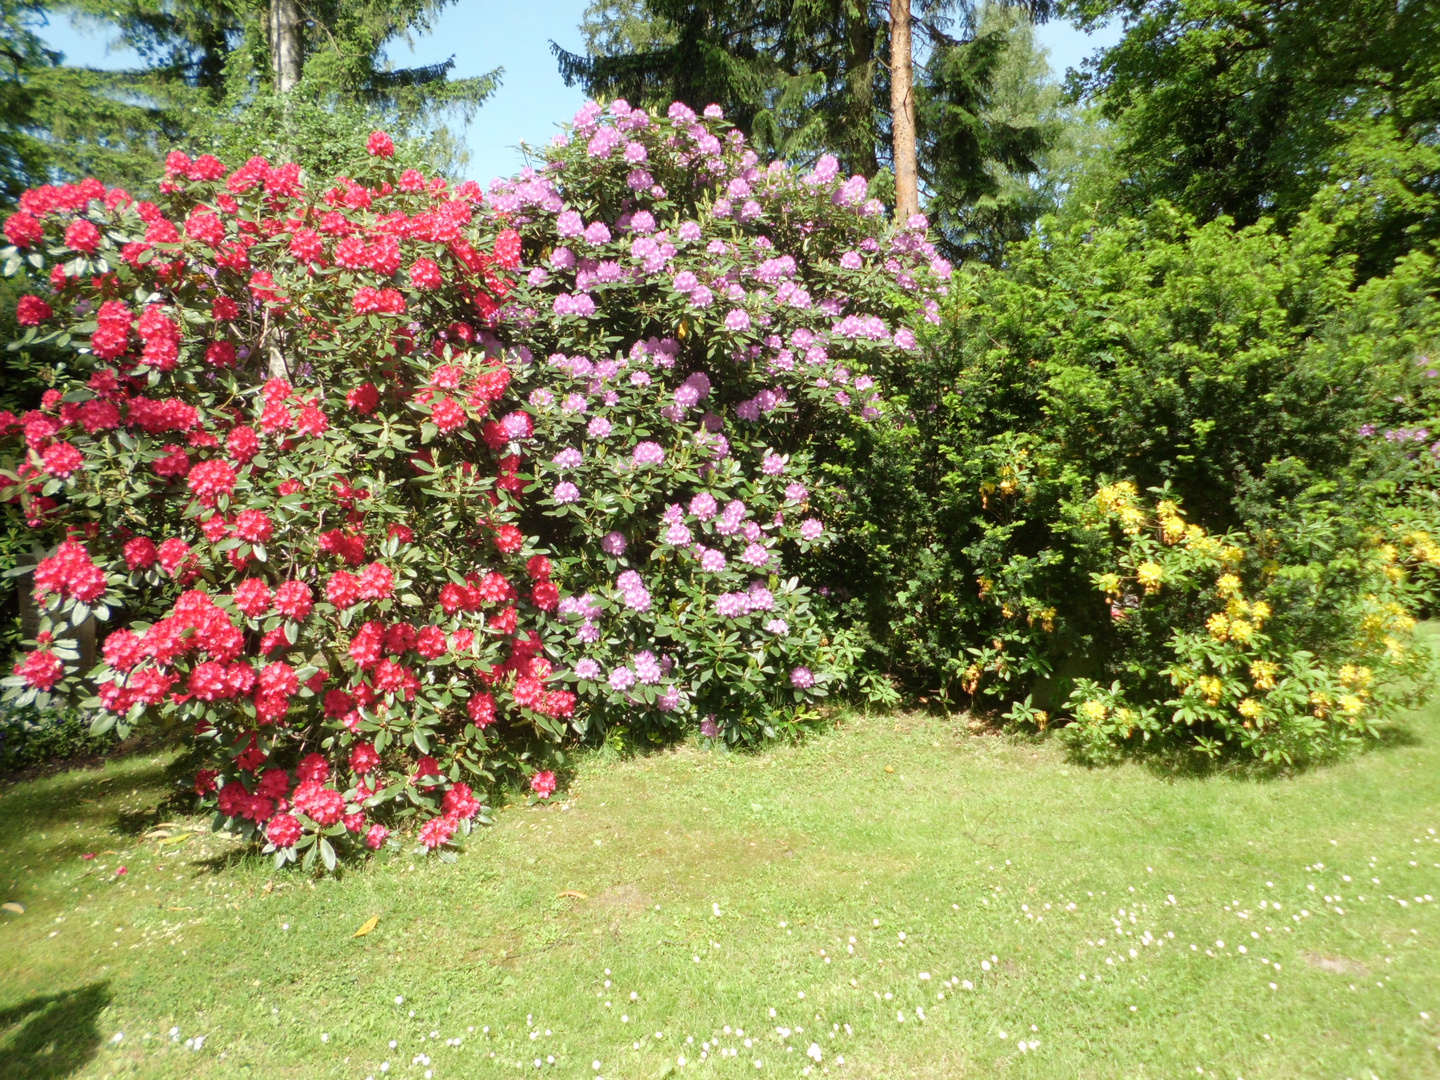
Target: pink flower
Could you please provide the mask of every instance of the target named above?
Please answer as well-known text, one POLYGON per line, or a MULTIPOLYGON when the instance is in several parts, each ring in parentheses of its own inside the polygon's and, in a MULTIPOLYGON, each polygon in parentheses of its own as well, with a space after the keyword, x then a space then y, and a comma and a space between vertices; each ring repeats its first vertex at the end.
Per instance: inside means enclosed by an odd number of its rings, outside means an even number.
POLYGON ((393 141, 389 135, 382 131, 373 131, 369 137, 367 144, 367 152, 372 156, 389 158, 393 156, 395 151, 393 141))
POLYGON ((542 771, 535 774, 531 779, 531 787, 541 798, 547 799, 555 792, 557 785, 557 779, 552 771, 542 771))
POLYGON ((389 836, 390 832, 387 828, 379 824, 373 824, 365 835, 365 845, 372 850, 379 850, 385 843, 389 836))
POLYGON ((421 827, 419 834, 420 841, 428 850, 433 850, 447 843, 453 836, 458 826, 458 821, 447 816, 433 818, 421 827))

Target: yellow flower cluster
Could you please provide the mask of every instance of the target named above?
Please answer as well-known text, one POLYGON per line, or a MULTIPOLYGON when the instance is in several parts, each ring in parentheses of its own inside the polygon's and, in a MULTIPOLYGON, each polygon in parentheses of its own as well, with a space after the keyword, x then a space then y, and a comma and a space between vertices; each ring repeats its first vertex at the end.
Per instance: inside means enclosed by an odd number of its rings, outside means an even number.
POLYGON ((1079 707, 1078 712, 1080 719, 1087 723, 1096 724, 1104 720, 1107 714, 1107 708, 1102 702, 1091 700, 1085 702, 1079 707))
POLYGON ((1140 564, 1137 569, 1137 576, 1147 595, 1156 593, 1159 589, 1164 577, 1164 571, 1161 565, 1152 561, 1147 561, 1140 564))
POLYGON ((1256 661, 1250 665, 1250 673, 1253 684, 1257 690, 1269 690, 1275 687, 1275 678, 1278 673, 1279 665, 1270 661, 1256 661))
POLYGON ((1195 689, 1201 693, 1207 705, 1214 706, 1218 704, 1224 689, 1223 682, 1215 675, 1204 675, 1197 678, 1194 682, 1195 689))
POLYGON ((1119 517, 1122 530, 1126 535, 1137 535, 1146 522, 1145 512, 1136 504, 1138 494, 1135 484, 1129 481, 1123 481, 1112 485, 1101 487, 1095 497, 1096 501, 1107 514, 1119 517))

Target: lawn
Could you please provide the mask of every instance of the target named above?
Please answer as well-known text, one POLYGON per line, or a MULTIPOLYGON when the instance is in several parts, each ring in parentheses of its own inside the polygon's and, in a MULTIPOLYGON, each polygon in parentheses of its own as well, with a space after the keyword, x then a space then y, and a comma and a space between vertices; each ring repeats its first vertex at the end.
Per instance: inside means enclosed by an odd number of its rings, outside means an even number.
POLYGON ((9 1080, 78 1076, 347 1078, 760 1076, 943 1077, 1437 1077, 1440 1064, 1440 708, 1429 707, 1381 746, 1346 763, 1279 780, 1233 775, 1171 777, 1140 764, 1096 771, 1071 764, 1054 744, 970 732, 963 722, 918 716, 850 716, 804 744, 742 757, 690 746, 625 760, 593 755, 552 805, 505 808, 453 866, 399 854, 329 880, 283 871, 155 808, 166 795, 165 756, 138 756, 0 789, 0 897, 26 909, 0 914, 0 1074, 9 1080))

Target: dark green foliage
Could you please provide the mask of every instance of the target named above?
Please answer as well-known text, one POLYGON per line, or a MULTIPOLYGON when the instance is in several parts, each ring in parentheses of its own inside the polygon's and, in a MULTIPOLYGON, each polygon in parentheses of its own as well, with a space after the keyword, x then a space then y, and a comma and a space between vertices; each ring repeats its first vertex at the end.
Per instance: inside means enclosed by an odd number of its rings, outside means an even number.
POLYGON ((70 709, 54 709, 38 710, 32 706, 20 709, 8 708, 0 711, 0 775, 31 767, 85 755, 104 753, 114 748, 120 739, 114 729, 98 736, 90 734, 90 719, 79 711, 70 709))
MULTIPOLYGON (((1429 479, 1403 479, 1390 444, 1356 436, 1361 424, 1419 426, 1436 408, 1435 384, 1415 360, 1440 341, 1433 260, 1413 254, 1389 275, 1358 285, 1354 260, 1334 251, 1342 241, 1335 225, 1305 218, 1287 239, 1263 224, 1239 230, 1223 219, 1203 225, 1163 204, 1143 219, 1080 225, 1015 246, 1007 271, 977 268, 957 275, 948 319, 913 372, 904 426, 870 432, 868 445, 841 448, 829 465, 851 496, 842 530, 848 545, 829 572, 843 615, 869 627, 873 662, 927 697, 961 703, 976 695, 1060 705, 1074 677, 1120 677, 1133 660, 1155 674, 1155 662, 1121 638, 1093 574, 1112 571, 1123 550, 1109 534, 1077 526, 1074 512, 1103 484, 1130 479, 1141 489, 1163 488, 1209 533, 1238 529, 1262 538, 1298 578, 1333 582, 1332 609, 1342 610, 1364 582, 1340 569, 1374 545, 1397 501, 1429 479)), ((1300 639, 1323 640, 1331 614, 1318 610, 1300 639)))

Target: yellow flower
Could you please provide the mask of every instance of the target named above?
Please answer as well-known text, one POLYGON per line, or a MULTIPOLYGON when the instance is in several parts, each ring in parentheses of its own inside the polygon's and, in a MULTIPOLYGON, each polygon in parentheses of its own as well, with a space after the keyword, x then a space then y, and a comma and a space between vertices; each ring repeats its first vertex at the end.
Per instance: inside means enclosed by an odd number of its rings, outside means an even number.
POLYGON ((1339 703, 1340 707, 1343 712, 1352 717, 1357 716, 1364 711, 1365 703, 1361 697, 1353 694, 1349 694, 1340 696, 1339 703))
POLYGON ((1386 543, 1379 546, 1378 553, 1383 562, 1392 563, 1396 560, 1398 552, 1396 548, 1391 544, 1386 543))
POLYGON ((1229 621, 1223 613, 1216 613, 1207 620, 1207 627, 1212 636, 1218 641, 1224 641, 1228 639, 1230 627, 1229 621))
POLYGON ((1039 730, 1044 731, 1048 723, 1048 713, 1044 710, 1036 710, 1033 714, 1033 718, 1039 730))
POLYGON ((1250 622, 1240 619, 1233 619, 1230 623, 1229 631, 1232 640, 1242 645, 1249 643, 1252 639, 1256 628, 1250 622))
POLYGON ((1201 693, 1207 704, 1213 706, 1217 704, 1223 691, 1223 683, 1218 677, 1211 675, 1206 675, 1195 679, 1194 688, 1201 693))
POLYGON ((1235 574, 1225 573, 1218 578, 1216 588, 1220 596, 1225 597, 1238 596, 1241 588, 1241 581, 1235 574))
POLYGON ((1337 677, 1343 687, 1362 692, 1369 686, 1373 679, 1373 672, 1369 667, 1346 664, 1339 669, 1337 677))
POLYGON ((1088 723, 1098 723, 1104 719, 1107 713, 1106 706, 1101 702, 1091 700, 1085 702, 1080 706, 1078 711, 1081 719, 1088 723))
POLYGON ((1250 665, 1250 672, 1253 683, 1257 690, 1269 690, 1274 688, 1275 682, 1275 677, 1278 672, 1278 664, 1268 661, 1258 661, 1250 665))
POLYGON ((1140 564, 1137 570, 1138 579, 1148 595, 1157 592, 1163 580, 1164 574, 1163 568, 1158 564, 1152 561, 1147 561, 1140 564))
POLYGON ((1387 654, 1391 660, 1399 662, 1408 654, 1408 647, 1402 642, 1392 636, 1387 636, 1384 640, 1387 654))
POLYGON ((1229 599, 1226 605, 1226 613, 1231 619, 1242 618, 1249 614, 1249 605, 1245 602, 1243 598, 1237 596, 1229 599))
POLYGON ((1263 710, 1261 703, 1251 698, 1244 698, 1237 706, 1237 710, 1245 719, 1253 720, 1260 716, 1263 710))
POLYGON ((1116 596, 1120 594, 1120 575, 1112 573, 1109 573, 1097 576, 1096 583, 1107 595, 1116 596))
POLYGON ((1120 509, 1119 514, 1122 530, 1126 535, 1134 535, 1138 533, 1143 525, 1145 520, 1144 512, 1138 508, 1131 506, 1127 506, 1120 509))
POLYGON ((1186 523, 1177 516, 1162 516, 1160 520, 1161 537, 1164 543, 1171 545, 1178 543, 1186 534, 1186 523))
POLYGON ((1328 693, 1321 691, 1312 691, 1309 697, 1313 715, 1322 718, 1328 713, 1332 700, 1328 693))
POLYGON ((1221 550, 1220 555, 1221 559, 1227 562, 1237 565, 1243 561, 1244 553, 1242 549, 1233 545, 1227 545, 1221 550))
POLYGON ((1251 605, 1250 612, 1252 617, 1257 624, 1262 623, 1271 616, 1272 612, 1270 605, 1264 601, 1258 601, 1251 605))

